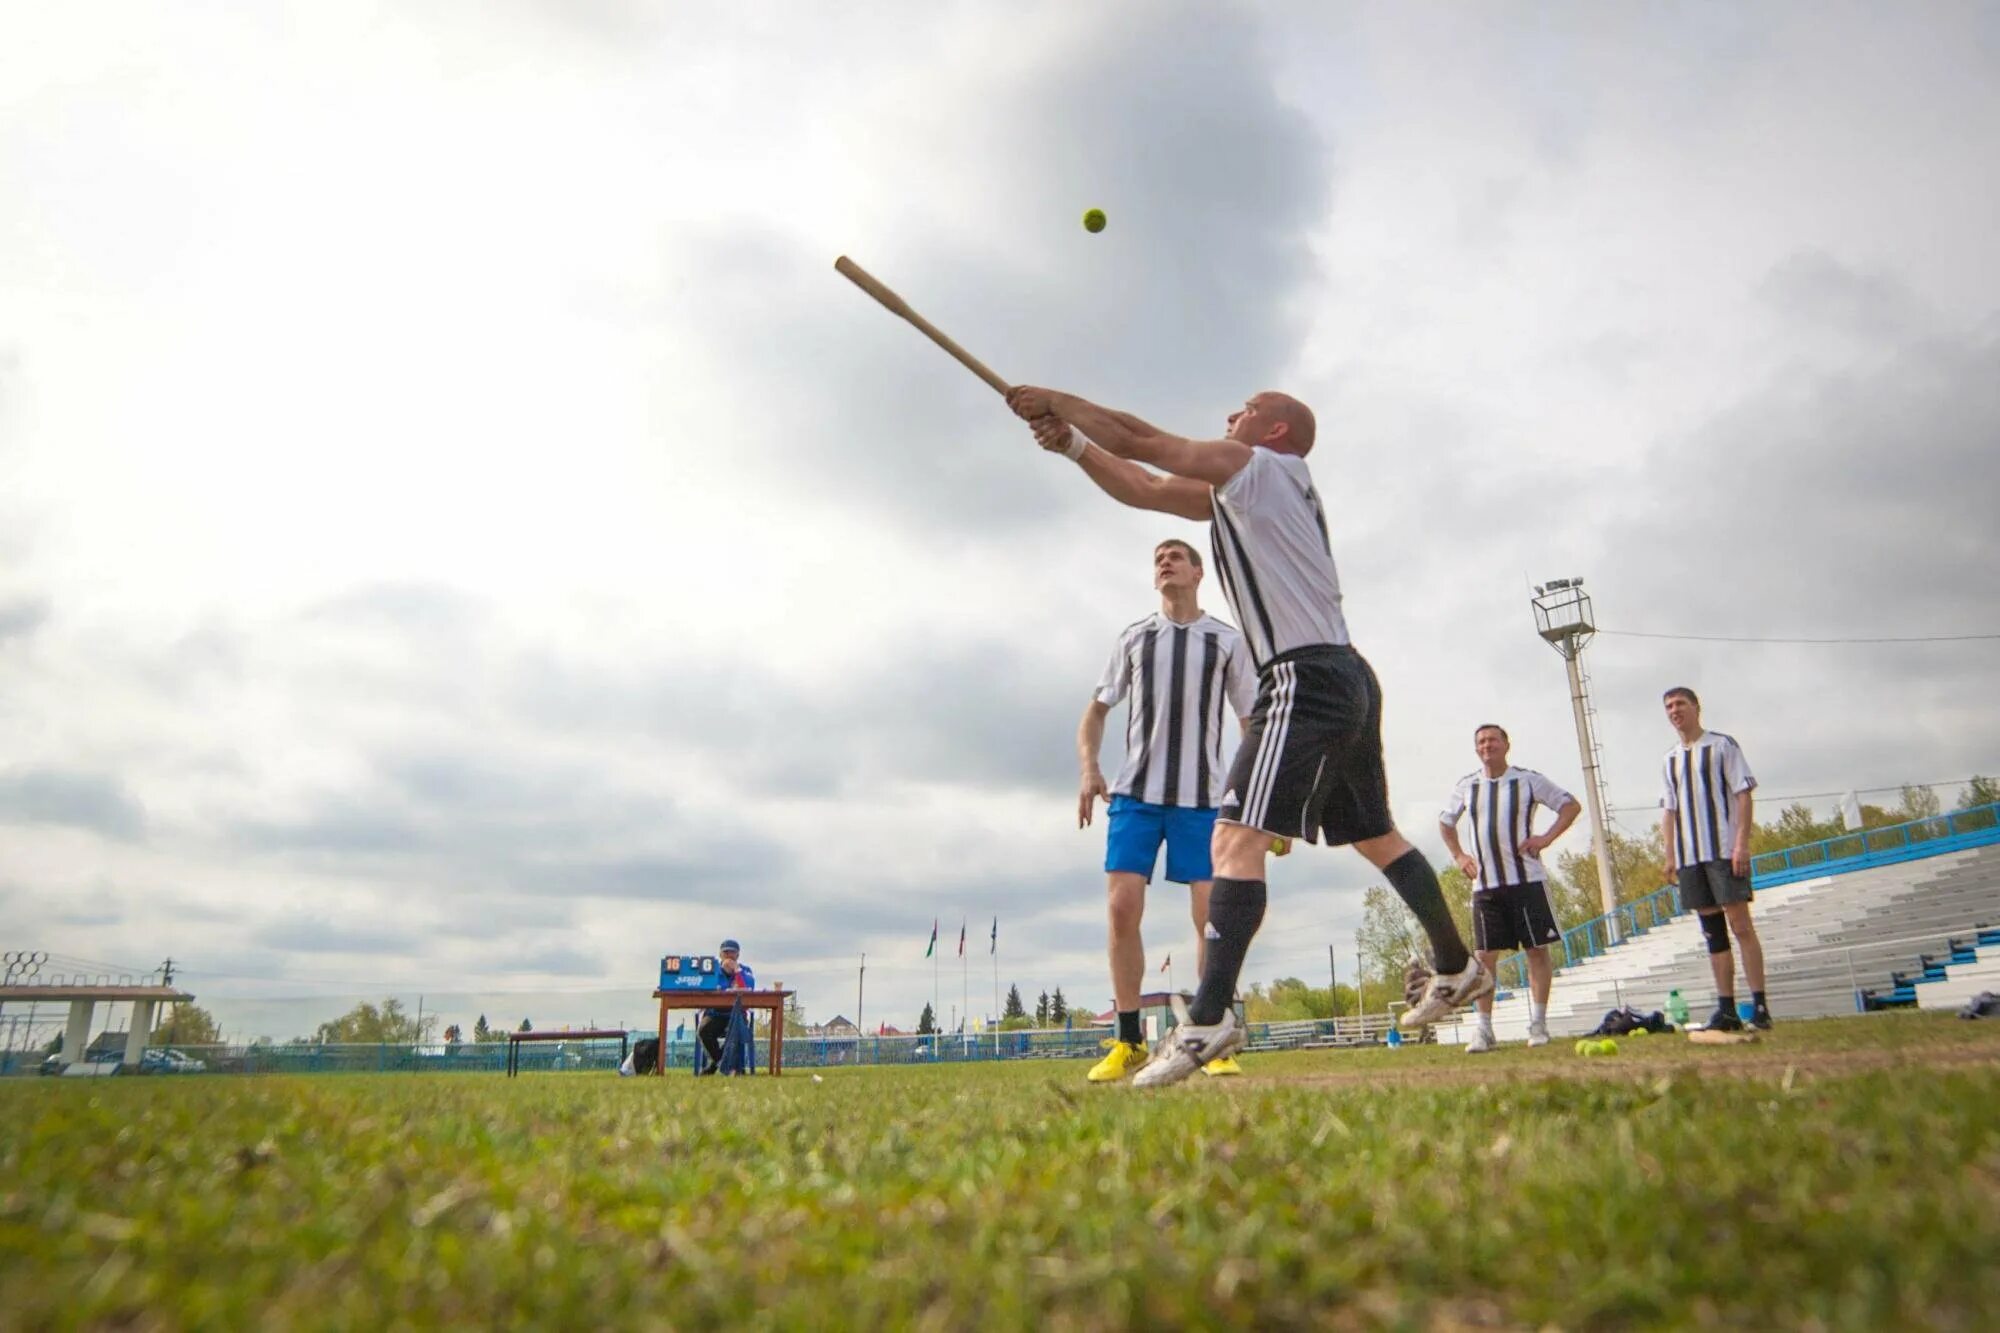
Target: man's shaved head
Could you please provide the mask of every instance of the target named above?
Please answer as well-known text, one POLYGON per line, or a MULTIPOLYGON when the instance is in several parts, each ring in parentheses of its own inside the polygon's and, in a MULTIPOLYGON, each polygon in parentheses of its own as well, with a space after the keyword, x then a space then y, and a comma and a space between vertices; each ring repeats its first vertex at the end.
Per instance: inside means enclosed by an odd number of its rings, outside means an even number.
POLYGON ((1315 442, 1316 424, 1311 408, 1289 395, 1274 391, 1267 391, 1258 395, 1263 412, 1288 427, 1283 441, 1286 450, 1302 457, 1309 453, 1315 442))
POLYGON ((1307 406, 1291 396, 1275 391, 1265 391, 1253 395, 1239 412, 1230 415, 1228 437, 1253 447, 1262 447, 1302 457, 1311 451, 1316 429, 1313 414, 1307 406))

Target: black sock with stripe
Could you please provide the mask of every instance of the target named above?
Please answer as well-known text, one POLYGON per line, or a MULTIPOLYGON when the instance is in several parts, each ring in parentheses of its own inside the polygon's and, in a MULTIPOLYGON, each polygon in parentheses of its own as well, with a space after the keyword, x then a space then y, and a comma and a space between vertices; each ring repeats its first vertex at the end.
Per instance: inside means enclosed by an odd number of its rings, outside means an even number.
POLYGON ((1267 896, 1266 881, 1216 877, 1210 897, 1204 969, 1200 986, 1189 1008, 1189 1020, 1198 1027, 1219 1023, 1232 1004, 1247 951, 1265 915, 1267 896))
POLYGON ((1423 927, 1432 949, 1434 970, 1441 975, 1456 974, 1465 968, 1470 956, 1453 920, 1432 867, 1420 851, 1413 848, 1382 870, 1391 886, 1423 927))
POLYGON ((1134 1045, 1143 1044, 1143 1038, 1139 1010, 1121 1011, 1117 1013, 1118 1040, 1134 1045))

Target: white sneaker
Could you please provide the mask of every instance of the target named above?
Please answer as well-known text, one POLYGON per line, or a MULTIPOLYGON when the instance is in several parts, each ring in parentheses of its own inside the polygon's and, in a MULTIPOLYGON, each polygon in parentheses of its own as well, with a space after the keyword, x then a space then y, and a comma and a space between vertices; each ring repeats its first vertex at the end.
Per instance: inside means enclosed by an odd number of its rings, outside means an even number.
POLYGON ((1532 1048, 1547 1045, 1551 1039, 1545 1022, 1531 1022, 1528 1030, 1527 1045, 1532 1048))
POLYGON ((1418 1029, 1437 1022, 1453 1012, 1494 991, 1494 978, 1475 958, 1471 958, 1461 972, 1450 976, 1436 975, 1431 978, 1420 1002, 1404 1012, 1398 1025, 1405 1030, 1418 1029))
POLYGON ((1498 1043, 1491 1030, 1482 1026, 1475 1026, 1474 1034, 1465 1046, 1467 1054, 1487 1053, 1497 1049, 1498 1043))
POLYGON ((1210 1026, 1197 1026, 1188 1021, 1186 1003, 1180 995, 1173 995, 1170 1002, 1179 1025, 1155 1049, 1151 1059, 1131 1080, 1134 1087, 1164 1086, 1182 1081, 1200 1071, 1207 1063, 1238 1053, 1247 1043, 1247 1037, 1233 1010, 1226 1010, 1221 1021, 1210 1026))

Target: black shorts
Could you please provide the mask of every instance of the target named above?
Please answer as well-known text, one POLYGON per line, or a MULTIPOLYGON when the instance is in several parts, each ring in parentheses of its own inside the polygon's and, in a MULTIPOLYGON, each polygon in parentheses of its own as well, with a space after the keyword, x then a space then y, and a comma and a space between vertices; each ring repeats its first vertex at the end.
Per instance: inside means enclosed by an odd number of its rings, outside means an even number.
POLYGON ((1381 694, 1374 673, 1358 652, 1348 646, 1319 646, 1284 654, 1260 670, 1257 699, 1229 775, 1218 818, 1286 837, 1340 846, 1393 833, 1380 736, 1381 694))
POLYGON ((1502 951, 1544 947, 1559 940, 1561 934, 1545 882, 1529 883, 1477 890, 1472 895, 1472 921, 1475 950, 1502 951))
POLYGON ((1717 859, 1679 867, 1677 874, 1679 893, 1684 910, 1696 910, 1751 902, 1754 896, 1749 878, 1736 875, 1730 860, 1717 859))

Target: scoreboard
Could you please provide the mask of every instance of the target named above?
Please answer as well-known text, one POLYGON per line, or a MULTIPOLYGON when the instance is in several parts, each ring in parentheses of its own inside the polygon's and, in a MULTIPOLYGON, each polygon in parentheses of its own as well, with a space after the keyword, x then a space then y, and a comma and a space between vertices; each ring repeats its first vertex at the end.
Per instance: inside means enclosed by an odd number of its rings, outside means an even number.
POLYGON ((715 956, 666 955, 661 959, 659 990, 720 990, 726 988, 726 978, 715 956))

